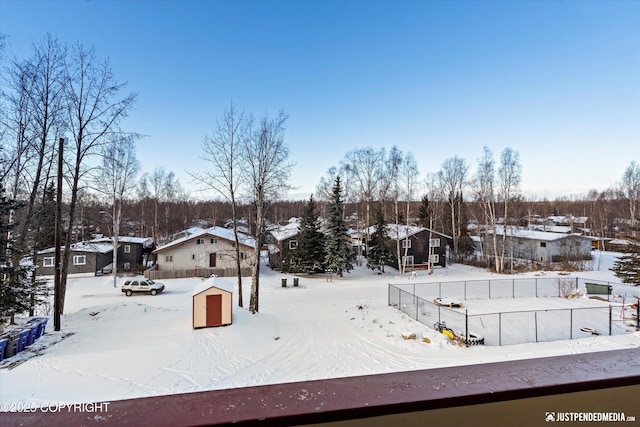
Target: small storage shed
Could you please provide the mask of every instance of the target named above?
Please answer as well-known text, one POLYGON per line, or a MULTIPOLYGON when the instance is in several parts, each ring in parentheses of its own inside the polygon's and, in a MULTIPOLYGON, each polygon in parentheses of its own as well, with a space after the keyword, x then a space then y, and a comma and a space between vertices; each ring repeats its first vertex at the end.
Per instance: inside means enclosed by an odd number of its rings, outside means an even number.
POLYGON ((229 325, 232 323, 232 312, 233 282, 224 280, 217 277, 211 277, 198 284, 194 289, 192 298, 193 310, 193 320, 192 325, 194 329, 206 327, 229 325))

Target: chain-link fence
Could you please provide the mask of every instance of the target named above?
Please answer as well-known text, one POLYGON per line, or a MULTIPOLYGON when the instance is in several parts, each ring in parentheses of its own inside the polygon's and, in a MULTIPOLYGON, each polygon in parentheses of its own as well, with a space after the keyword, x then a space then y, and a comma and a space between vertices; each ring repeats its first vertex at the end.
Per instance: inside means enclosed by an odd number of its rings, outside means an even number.
MULTIPOLYGON (((482 342, 487 345, 506 345, 582 338, 598 334, 606 335, 621 334, 638 328, 638 318, 630 322, 625 317, 623 305, 613 305, 582 298, 572 299, 566 298, 592 281, 580 278, 521 278, 511 279, 401 284, 389 284, 388 303, 414 319, 435 329, 443 323, 467 343, 482 342), (464 308, 446 307, 433 301, 443 297, 465 300, 464 308), (510 298, 510 302, 486 300, 510 298), (467 306, 473 307, 470 315, 467 306)), ((598 283, 608 285, 607 281, 598 283)))

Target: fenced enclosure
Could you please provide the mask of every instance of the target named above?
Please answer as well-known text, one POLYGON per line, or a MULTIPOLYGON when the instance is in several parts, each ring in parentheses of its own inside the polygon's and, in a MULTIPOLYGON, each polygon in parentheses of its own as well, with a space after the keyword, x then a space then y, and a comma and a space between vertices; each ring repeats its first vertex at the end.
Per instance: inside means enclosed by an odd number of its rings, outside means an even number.
MULTIPOLYGON (((443 322, 467 343, 470 337, 483 337, 485 345, 505 345, 562 340, 588 337, 594 334, 609 335, 625 333, 629 325, 625 325, 623 306, 586 298, 569 298, 579 289, 595 281, 579 278, 516 278, 510 279, 400 284, 389 284, 388 303, 412 318, 430 327, 437 322, 443 322), (463 308, 448 307, 434 303, 434 299, 443 297, 464 300, 463 308)), ((638 318, 633 322, 637 329, 638 318)), ((598 283, 609 285, 608 281, 598 283)))

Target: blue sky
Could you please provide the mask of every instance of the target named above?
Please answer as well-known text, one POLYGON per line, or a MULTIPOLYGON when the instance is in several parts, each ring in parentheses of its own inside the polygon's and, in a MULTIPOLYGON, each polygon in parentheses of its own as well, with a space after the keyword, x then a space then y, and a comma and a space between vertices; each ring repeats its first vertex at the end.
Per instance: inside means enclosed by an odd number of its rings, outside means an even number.
POLYGON ((200 171, 208 166, 199 158, 203 141, 230 102, 258 117, 284 110, 289 116, 286 138, 293 163, 292 184, 298 188, 289 197, 306 199, 330 166, 338 164, 348 150, 365 147, 397 147, 416 156, 421 176, 438 171, 443 161, 456 155, 465 158, 474 170, 484 145, 491 147, 496 157, 507 146, 519 151, 523 169, 521 190, 530 198, 582 195, 592 188, 602 190, 616 183, 632 160, 640 162, 640 1, 375 1, 371 0, 283 1, 105 1, 33 1, 0 0, 0 33, 9 36, 8 55, 30 56, 31 43, 51 31, 61 42, 95 47, 98 57, 108 57, 118 81, 128 81, 128 89, 139 93, 137 102, 124 127, 149 136, 138 143, 140 159, 146 172, 159 165, 176 173, 186 188, 192 188, 187 171, 200 171))

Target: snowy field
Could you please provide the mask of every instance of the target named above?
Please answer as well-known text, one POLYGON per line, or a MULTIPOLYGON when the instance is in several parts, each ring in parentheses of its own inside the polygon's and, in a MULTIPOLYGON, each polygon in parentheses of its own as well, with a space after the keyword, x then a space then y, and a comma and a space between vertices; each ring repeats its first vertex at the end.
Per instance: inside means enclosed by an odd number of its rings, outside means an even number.
MULTIPOLYGON (((629 332, 608 336, 588 336, 580 339, 498 346, 461 347, 430 327, 387 305, 389 282, 410 284, 414 281, 457 281, 501 278, 484 270, 458 265, 452 265, 435 273, 414 278, 397 278, 395 271, 380 275, 361 267, 343 278, 301 277, 299 288, 291 287, 292 277, 288 276, 288 288, 281 288, 281 275, 263 266, 261 278, 260 313, 255 316, 237 305, 237 297, 234 293, 233 325, 218 328, 192 329, 192 290, 201 279, 165 279, 166 290, 157 296, 143 295, 127 297, 114 287, 111 277, 70 279, 61 332, 53 332, 53 321, 49 321, 45 335, 32 346, 39 354, 17 365, 0 369, 0 401, 37 403, 106 401, 166 394, 423 369, 626 348, 640 346, 640 333, 629 332), (414 332, 417 340, 404 340, 401 335, 414 332), (422 336, 429 338, 430 344, 421 340, 422 336)), ((598 258, 599 271, 581 272, 577 276, 616 282, 609 269, 614 259, 609 253, 598 258)), ((640 295, 640 288, 616 286, 613 291, 630 302, 640 295)), ((249 277, 243 281, 245 307, 248 306, 250 281, 249 277)), ((581 301, 585 304, 604 304, 591 301, 581 301)), ((22 353, 12 359, 24 357, 22 353)))

